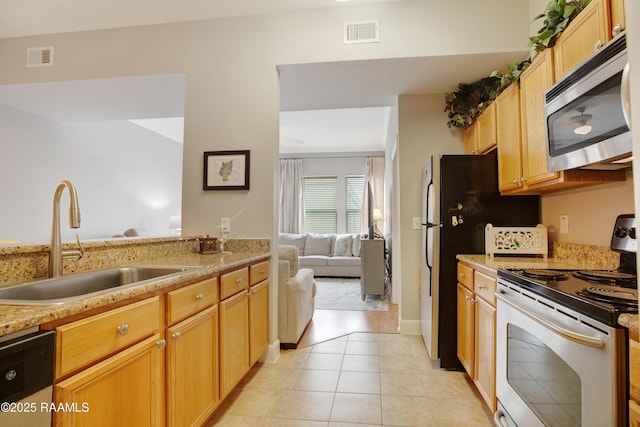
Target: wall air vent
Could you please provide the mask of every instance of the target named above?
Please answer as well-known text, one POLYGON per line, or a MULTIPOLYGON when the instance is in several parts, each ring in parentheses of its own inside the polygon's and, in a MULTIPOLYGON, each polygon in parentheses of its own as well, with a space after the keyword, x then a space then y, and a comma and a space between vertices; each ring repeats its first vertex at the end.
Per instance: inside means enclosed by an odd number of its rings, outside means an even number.
POLYGON ((53 62, 54 46, 49 46, 47 47, 36 47, 27 49, 27 55, 26 66, 27 68, 38 67, 52 66, 53 62))
POLYGON ((353 21, 344 23, 344 44, 367 43, 374 43, 379 42, 379 20, 368 20, 366 21, 353 21))

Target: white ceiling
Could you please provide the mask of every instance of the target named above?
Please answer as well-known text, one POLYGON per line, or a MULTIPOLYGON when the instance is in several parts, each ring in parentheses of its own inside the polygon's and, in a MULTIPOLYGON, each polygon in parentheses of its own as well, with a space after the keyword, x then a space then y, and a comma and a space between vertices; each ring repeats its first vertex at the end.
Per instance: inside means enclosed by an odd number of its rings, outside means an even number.
MULTIPOLYGON (((370 151, 381 150, 386 139, 389 107, 396 105, 398 95, 440 93, 455 89, 459 82, 473 81, 515 60, 523 59, 527 51, 493 54, 409 58, 310 64, 280 65, 283 152, 370 151)), ((302 9, 332 7, 403 0, 353 0, 349 3, 329 0, 169 0, 1 0, 0 5, 0 38, 99 29, 247 15, 265 14, 302 9)), ((142 77, 71 82, 0 86, 0 102, 55 120, 105 120, 180 117, 184 110, 184 75, 142 77)))

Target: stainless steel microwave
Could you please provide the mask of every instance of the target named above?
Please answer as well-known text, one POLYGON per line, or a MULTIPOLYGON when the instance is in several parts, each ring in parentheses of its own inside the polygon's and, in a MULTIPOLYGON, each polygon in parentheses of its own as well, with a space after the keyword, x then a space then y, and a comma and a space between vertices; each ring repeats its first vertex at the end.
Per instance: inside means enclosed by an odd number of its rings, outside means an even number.
POLYGON ((631 167, 632 143, 629 116, 629 94, 626 34, 622 33, 579 65, 545 93, 545 106, 544 110, 547 142, 548 164, 549 171, 557 171, 577 168, 601 170, 613 170, 631 167))

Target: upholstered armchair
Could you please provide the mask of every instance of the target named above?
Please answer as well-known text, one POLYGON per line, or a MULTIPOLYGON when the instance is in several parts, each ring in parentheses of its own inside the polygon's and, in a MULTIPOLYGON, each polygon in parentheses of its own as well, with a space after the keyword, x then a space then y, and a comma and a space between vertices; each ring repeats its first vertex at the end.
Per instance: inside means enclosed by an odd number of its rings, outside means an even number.
POLYGON ((312 269, 306 268, 298 269, 298 250, 296 246, 290 245, 280 245, 278 256, 278 334, 282 348, 296 348, 299 340, 313 315, 315 305, 314 300, 316 293, 316 286, 312 269))

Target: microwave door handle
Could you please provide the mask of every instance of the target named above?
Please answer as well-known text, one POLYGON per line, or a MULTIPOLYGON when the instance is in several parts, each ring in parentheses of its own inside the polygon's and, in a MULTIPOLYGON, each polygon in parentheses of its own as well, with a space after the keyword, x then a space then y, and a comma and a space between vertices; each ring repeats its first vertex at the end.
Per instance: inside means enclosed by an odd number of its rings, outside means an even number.
POLYGON ((499 289, 494 294, 498 300, 499 300, 528 317, 562 337, 579 344, 596 348, 603 348, 604 346, 602 339, 578 333, 565 328, 555 323, 512 301, 506 296, 502 295, 503 291, 499 289))
POLYGON ((631 120, 630 111, 631 107, 630 102, 630 87, 629 80, 630 64, 631 63, 627 62, 623 70, 621 81, 621 99, 622 107, 624 118, 628 128, 631 129, 631 120))

